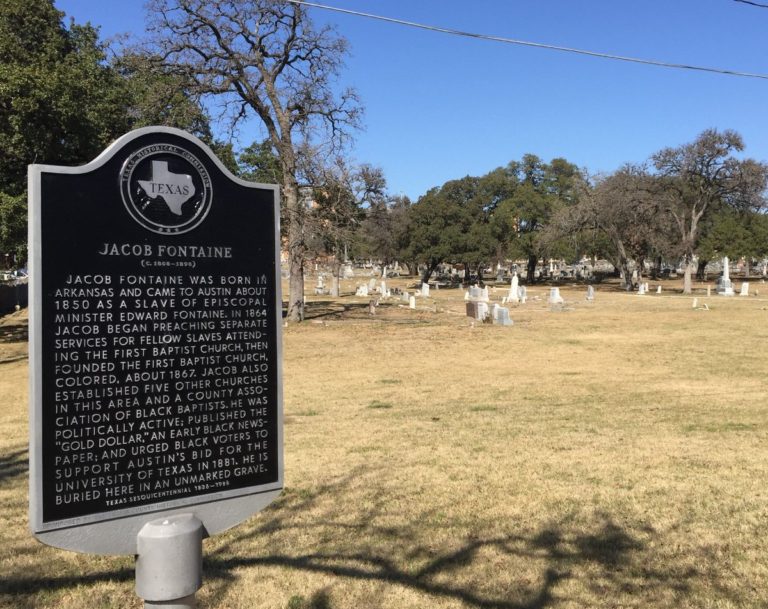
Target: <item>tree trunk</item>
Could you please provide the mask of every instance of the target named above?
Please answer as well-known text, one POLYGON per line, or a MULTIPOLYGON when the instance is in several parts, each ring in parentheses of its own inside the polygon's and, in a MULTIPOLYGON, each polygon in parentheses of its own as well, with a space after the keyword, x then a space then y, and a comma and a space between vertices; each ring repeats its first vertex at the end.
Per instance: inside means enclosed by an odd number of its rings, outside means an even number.
POLYGON ((428 283, 429 279, 439 264, 439 261, 435 262, 431 262, 426 265, 424 272, 421 279, 422 283, 428 283))
POLYGON ((342 264, 339 258, 338 251, 332 266, 333 271, 332 284, 330 294, 333 297, 339 297, 340 295, 341 272, 342 264))
POLYGON ((634 286, 632 279, 632 271, 630 268, 630 261, 626 258, 621 258, 619 262, 619 267, 618 267, 623 278, 623 282, 622 286, 628 291, 633 290, 634 286))
POLYGON ((694 273, 694 268, 695 264, 692 258, 692 256, 687 254, 684 261, 685 267, 684 271, 683 294, 692 294, 692 280, 694 273))
POLYGON ((304 265, 306 254, 306 248, 304 240, 303 212, 299 198, 298 185, 288 178, 284 183, 284 193, 288 222, 287 246, 289 259, 289 289, 287 319, 291 321, 304 321, 304 265))
POLYGON ((697 281, 701 281, 702 282, 706 281, 706 267, 709 261, 700 258, 697 264, 696 277, 697 281))
POLYGON ((527 260, 526 281, 531 286, 535 281, 535 274, 536 266, 538 261, 538 257, 534 255, 529 255, 527 260))
POLYGON ((477 272, 478 284, 480 288, 485 287, 483 276, 483 271, 484 265, 483 263, 479 263, 477 267, 477 272))
POLYGON ((651 278, 655 280, 661 277, 661 272, 662 260, 661 256, 657 256, 654 260, 654 262, 651 273, 651 278))

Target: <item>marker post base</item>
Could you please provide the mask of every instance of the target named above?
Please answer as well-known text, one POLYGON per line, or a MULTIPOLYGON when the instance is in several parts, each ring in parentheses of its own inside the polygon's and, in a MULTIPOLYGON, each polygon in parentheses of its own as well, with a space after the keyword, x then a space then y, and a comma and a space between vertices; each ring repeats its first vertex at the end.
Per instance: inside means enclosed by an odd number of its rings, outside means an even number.
POLYGON ((196 609, 195 592, 202 586, 202 541, 204 529, 202 523, 192 514, 180 514, 147 523, 138 534, 136 566, 136 594, 145 601, 145 609, 196 609))

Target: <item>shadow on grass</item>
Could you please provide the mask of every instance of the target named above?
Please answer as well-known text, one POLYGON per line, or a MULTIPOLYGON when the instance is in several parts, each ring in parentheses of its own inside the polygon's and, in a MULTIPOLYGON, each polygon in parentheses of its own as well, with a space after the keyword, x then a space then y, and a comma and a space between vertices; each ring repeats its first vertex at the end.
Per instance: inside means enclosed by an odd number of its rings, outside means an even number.
POLYGON ((0 343, 11 343, 26 342, 28 339, 28 326, 26 321, 20 322, 12 321, 0 327, 0 343))
MULTIPOLYGON (((334 483, 313 489, 289 489, 258 517, 223 535, 213 550, 205 553, 203 573, 208 598, 204 606, 226 606, 229 589, 239 584, 242 568, 273 567, 375 584, 372 594, 382 594, 390 587, 403 588, 426 596, 425 603, 441 600, 458 601, 465 607, 485 609, 544 609, 557 605, 591 606, 599 597, 609 598, 606 607, 631 596, 633 606, 677 606, 690 590, 690 582, 712 574, 682 570, 655 556, 650 544, 640 541, 649 531, 634 534, 604 514, 579 528, 567 519, 530 532, 516 530, 503 534, 483 535, 482 529, 451 540, 435 541, 450 523, 442 522, 438 514, 424 515, 404 524, 382 525, 376 521, 390 521, 392 500, 385 492, 364 490, 366 501, 359 501, 360 477, 368 474, 363 468, 334 483)), ((14 607, 33 607, 35 595, 43 591, 55 593, 112 581, 127 585, 134 577, 133 569, 115 564, 115 568, 81 576, 69 575, 57 577, 36 574, 29 568, 2 577, 0 595, 14 595, 14 607)), ((307 597, 292 595, 285 609, 331 609, 335 606, 332 591, 322 587, 307 597)), ((653 545, 658 547, 663 540, 653 539, 653 545)), ((47 569, 41 558, 40 571, 47 569)))
MULTIPOLYGON (((236 583, 235 570, 249 567, 276 567, 406 588, 434 598, 459 601, 466 606, 487 609, 544 609, 565 601, 584 606, 599 596, 643 595, 650 589, 654 594, 679 599, 690 591, 689 581, 703 575, 691 570, 684 572, 660 563, 648 546, 605 514, 585 532, 566 523, 556 524, 531 533, 515 533, 488 537, 468 535, 444 552, 434 551, 429 524, 423 517, 416 523, 400 526, 373 525, 387 500, 366 509, 358 508, 358 516, 350 521, 345 513, 324 513, 319 504, 324 497, 341 497, 333 506, 349 505, 343 488, 356 477, 356 472, 345 480, 310 493, 289 490, 261 516, 258 526, 245 526, 233 532, 230 540, 205 557, 205 573, 215 588, 212 599, 222 602, 229 586, 236 583), (271 552, 267 537, 284 533, 292 529, 313 540, 293 552, 271 552), (555 591, 559 584, 580 579, 590 598, 569 598, 564 587, 555 591), (537 570, 533 578, 515 573, 516 566, 529 570, 532 563, 537 570), (302 513, 314 513, 313 523, 295 522, 293 518, 302 513), (253 551, 264 550, 260 555, 243 555, 243 547, 253 551), (497 579, 497 565, 511 567, 497 579), (329 549, 323 550, 329 539, 344 540, 333 542, 329 549)), ((332 608, 332 598, 322 591, 320 605, 314 596, 307 600, 294 598, 297 609, 332 608)))
POLYGON ((29 466, 27 452, 27 448, 19 448, 9 453, 0 455, 0 484, 4 483, 17 477, 27 473, 29 466))

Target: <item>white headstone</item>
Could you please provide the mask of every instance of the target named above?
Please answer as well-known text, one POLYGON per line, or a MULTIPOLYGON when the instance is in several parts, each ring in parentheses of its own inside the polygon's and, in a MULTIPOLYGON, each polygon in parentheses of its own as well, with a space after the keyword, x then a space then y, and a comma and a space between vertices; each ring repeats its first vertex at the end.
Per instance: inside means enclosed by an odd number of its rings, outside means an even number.
POLYGON ((657 294, 661 294, 662 292, 662 286, 660 285, 658 286, 657 287, 657 294))
POLYGON ((512 278, 511 283, 508 299, 507 300, 511 302, 519 302, 519 295, 518 291, 519 285, 519 279, 517 273, 515 273, 512 278))
POLYGON ((356 296, 362 296, 364 297, 369 295, 368 286, 369 285, 364 284, 359 286, 358 285, 356 292, 356 296))
POLYGON ((591 302, 594 301, 595 295, 595 291, 593 286, 589 284, 587 291, 586 300, 591 302))
POLYGON ((646 291, 646 288, 644 283, 640 283, 638 287, 638 295, 645 295, 646 291))
POLYGON ((550 305, 555 304, 563 304, 564 300, 561 296, 558 287, 551 287, 550 290, 549 300, 548 301, 550 305))
POLYGON ((412 309, 416 309, 416 300, 415 296, 410 296, 409 299, 409 308, 412 309))
POLYGON ((711 286, 707 286, 707 297, 711 297, 711 286))
POLYGON ((380 283, 380 292, 382 296, 386 295, 387 291, 387 286, 385 281, 383 279, 380 283))
POLYGON ((514 324, 510 318, 510 312, 508 308, 503 307, 499 307, 496 318, 494 318, 494 323, 504 326, 510 326, 514 324))
POLYGON ((367 288, 369 292, 373 291, 376 287, 376 280, 375 278, 371 278, 368 283, 367 288))
POLYGON ((428 283, 422 283, 421 289, 421 293, 422 297, 429 297, 430 295, 430 287, 428 283))
POLYGON ((694 298, 693 300, 692 307, 694 309, 698 308, 698 298, 694 298))
POLYGON ((741 285, 740 296, 749 296, 749 283, 744 281, 741 285))
POLYGON ((489 296, 488 287, 486 286, 482 288, 481 293, 481 299, 484 303, 489 301, 489 296))
POLYGON ((481 321, 485 320, 489 313, 489 308, 487 303, 481 301, 477 303, 477 320, 481 321))

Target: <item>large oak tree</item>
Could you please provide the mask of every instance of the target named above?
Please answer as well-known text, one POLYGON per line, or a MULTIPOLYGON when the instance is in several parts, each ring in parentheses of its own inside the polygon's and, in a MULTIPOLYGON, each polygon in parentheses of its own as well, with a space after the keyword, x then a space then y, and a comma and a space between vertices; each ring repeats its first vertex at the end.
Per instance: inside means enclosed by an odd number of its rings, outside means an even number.
POLYGON ((307 250, 305 223, 308 210, 299 193, 300 164, 297 151, 311 143, 341 143, 349 127, 356 127, 360 111, 355 93, 349 89, 337 94, 336 81, 347 51, 347 42, 330 27, 315 27, 304 7, 274 0, 149 0, 150 30, 154 35, 149 51, 160 56, 168 67, 185 76, 200 95, 219 101, 232 126, 253 117, 260 121, 280 161, 283 213, 286 224, 290 277, 288 316, 290 320, 303 320, 304 266, 307 250))

